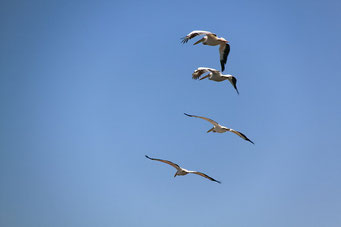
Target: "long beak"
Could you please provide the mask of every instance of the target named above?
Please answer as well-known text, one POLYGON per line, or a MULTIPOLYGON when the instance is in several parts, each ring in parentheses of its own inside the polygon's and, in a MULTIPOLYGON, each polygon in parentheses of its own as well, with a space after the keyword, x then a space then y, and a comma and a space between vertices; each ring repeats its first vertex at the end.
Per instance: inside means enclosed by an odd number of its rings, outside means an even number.
POLYGON ((205 76, 200 79, 201 80, 205 79, 205 78, 209 77, 209 74, 205 76))
POLYGON ((205 39, 203 38, 199 40, 192 45, 195 45, 203 41, 205 39))

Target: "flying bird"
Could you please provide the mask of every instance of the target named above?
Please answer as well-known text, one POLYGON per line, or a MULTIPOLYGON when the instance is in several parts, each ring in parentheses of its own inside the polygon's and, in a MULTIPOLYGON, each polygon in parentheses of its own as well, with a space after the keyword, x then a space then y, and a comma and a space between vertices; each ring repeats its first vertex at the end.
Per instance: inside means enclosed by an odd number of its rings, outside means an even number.
POLYGON ((199 175, 208 179, 212 181, 214 181, 218 183, 222 183, 221 182, 214 179, 205 174, 200 172, 187 170, 170 161, 160 159, 152 158, 148 157, 150 156, 145 155, 145 157, 151 160, 158 161, 168 164, 175 168, 176 168, 177 171, 174 176, 175 178, 178 174, 179 176, 188 175, 186 174, 191 173, 199 175))
POLYGON ((248 138, 242 133, 233 129, 228 128, 224 126, 219 125, 219 124, 211 119, 204 117, 199 116, 191 115, 184 113, 186 116, 200 118, 205 120, 209 122, 215 126, 206 132, 208 133, 211 132, 211 131, 219 133, 223 133, 229 131, 236 134, 237 135, 247 141, 251 142, 253 144, 255 143, 248 138))
POLYGON ((230 46, 228 43, 228 41, 221 37, 219 39, 216 34, 207 31, 203 31, 195 30, 190 33, 186 36, 182 38, 182 44, 186 43, 191 39, 199 35, 204 35, 204 37, 193 44, 194 45, 195 45, 202 42, 204 46, 205 45, 214 46, 220 45, 219 52, 220 56, 220 60, 222 72, 224 71, 226 62, 230 51, 230 46))
POLYGON ((220 82, 225 80, 229 80, 229 81, 233 86, 239 95, 239 92, 236 85, 237 84, 237 80, 234 76, 227 74, 228 75, 223 75, 220 71, 215 69, 204 67, 200 67, 192 73, 192 78, 197 80, 198 79, 202 80, 208 77, 209 77, 209 80, 214 80, 212 81, 220 82), (203 77, 200 76, 208 72, 210 73, 205 76, 203 77))

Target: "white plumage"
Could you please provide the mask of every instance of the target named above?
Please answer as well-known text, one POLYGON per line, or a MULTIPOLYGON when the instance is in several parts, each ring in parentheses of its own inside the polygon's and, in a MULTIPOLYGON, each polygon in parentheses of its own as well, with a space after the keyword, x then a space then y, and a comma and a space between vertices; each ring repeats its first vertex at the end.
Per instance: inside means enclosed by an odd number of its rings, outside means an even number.
POLYGON ((213 46, 220 45, 219 49, 220 59, 221 66, 222 72, 224 71, 226 62, 227 62, 227 58, 229 54, 230 50, 230 45, 229 45, 227 40, 221 37, 219 39, 216 34, 206 31, 195 30, 190 33, 186 36, 182 38, 182 43, 186 43, 191 39, 199 35, 204 35, 204 37, 193 44, 194 45, 195 45, 201 42, 205 45, 213 46))
POLYGON ((255 143, 248 138, 242 133, 233 129, 228 128, 224 126, 222 126, 213 120, 208 118, 199 116, 191 115, 184 113, 185 115, 190 117, 194 117, 206 120, 207 121, 214 125, 214 127, 207 131, 207 133, 211 132, 211 131, 219 133, 223 133, 229 131, 237 135, 247 141, 251 142, 253 144, 255 143))
POLYGON ((176 168, 177 171, 174 176, 175 178, 178 174, 179 176, 188 175, 186 174, 191 173, 199 175, 208 179, 212 181, 214 181, 218 183, 222 183, 221 182, 214 179, 215 178, 210 177, 207 175, 201 172, 195 171, 185 170, 187 169, 182 168, 178 165, 170 161, 160 159, 152 158, 148 157, 150 156, 145 155, 145 157, 151 160, 159 161, 170 165, 175 168, 176 168))
POLYGON ((220 71, 215 69, 204 67, 199 67, 198 69, 193 72, 192 77, 194 79, 198 79, 202 80, 208 77, 209 79, 214 81, 219 82, 226 80, 228 80, 233 86, 238 94, 239 94, 239 92, 236 85, 237 84, 237 80, 234 76, 227 74, 228 75, 223 75, 220 71), (203 77, 200 76, 208 72, 210 73, 205 76, 203 77))

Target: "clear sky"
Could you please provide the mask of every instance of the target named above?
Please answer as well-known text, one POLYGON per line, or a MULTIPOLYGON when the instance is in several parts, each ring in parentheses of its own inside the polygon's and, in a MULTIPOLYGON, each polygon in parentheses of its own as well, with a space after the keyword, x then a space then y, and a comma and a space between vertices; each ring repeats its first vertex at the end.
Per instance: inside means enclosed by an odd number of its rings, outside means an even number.
POLYGON ((341 227, 341 141, 340 137, 341 121, 341 44, 341 1, 243 1, 28 1, 4 0, 0 4, 0 226, 13 227, 135 226, 156 227, 162 226, 307 227, 341 227), (198 29, 214 32, 230 41, 231 49, 225 72, 234 75, 238 80, 239 96, 227 81, 219 83, 207 80, 193 81, 190 74, 199 66, 220 69, 218 47, 192 46, 196 39, 182 46, 179 39, 192 31, 198 29), (226 126, 241 131, 254 141, 254 146, 231 133, 217 134, 205 132, 212 127, 208 122, 184 116, 183 112, 209 117, 226 126), (173 177, 175 169, 164 164, 146 159, 144 154, 173 161, 187 169, 202 171, 222 182, 218 184, 196 175, 173 177))

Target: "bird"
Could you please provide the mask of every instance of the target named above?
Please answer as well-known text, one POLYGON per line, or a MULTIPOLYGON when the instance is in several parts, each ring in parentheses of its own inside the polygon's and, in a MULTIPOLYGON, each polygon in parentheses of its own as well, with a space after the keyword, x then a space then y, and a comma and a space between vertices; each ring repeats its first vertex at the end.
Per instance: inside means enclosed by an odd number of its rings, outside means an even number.
POLYGON ((208 179, 215 182, 220 183, 221 183, 220 181, 213 179, 215 178, 210 177, 202 172, 194 171, 187 170, 172 162, 167 160, 165 160, 154 158, 150 158, 149 156, 145 155, 145 157, 151 160, 158 161, 168 164, 175 168, 176 168, 177 171, 174 176, 175 178, 177 175, 181 176, 188 175, 186 174, 191 173, 199 175, 208 179))
POLYGON ((239 93, 239 92, 236 85, 237 84, 237 80, 234 76, 227 74, 228 75, 223 75, 220 71, 215 69, 204 67, 200 67, 194 71, 192 75, 192 78, 197 80, 198 79, 202 80, 208 77, 209 77, 209 80, 214 80, 212 81, 220 82, 225 80, 229 80, 229 82, 233 85, 238 95, 239 93), (203 74, 207 73, 208 72, 210 73, 205 76, 200 78, 203 74))
POLYGON ((229 41, 228 41, 222 37, 218 38, 216 34, 212 33, 213 32, 196 30, 190 33, 184 37, 183 37, 181 42, 184 44, 188 42, 191 39, 199 35, 204 35, 204 37, 193 44, 194 45, 198 44, 202 42, 203 45, 215 46, 220 45, 219 52, 220 56, 220 60, 222 72, 225 70, 225 63, 226 65, 228 54, 229 56, 230 48, 229 41))
POLYGON ((211 131, 219 133, 223 133, 229 131, 236 134, 237 135, 247 141, 251 142, 253 144, 255 143, 248 138, 242 133, 233 129, 228 128, 224 126, 219 125, 218 123, 211 119, 205 117, 192 115, 184 113, 186 116, 200 118, 206 120, 215 126, 206 132, 208 133, 211 132, 211 131))

